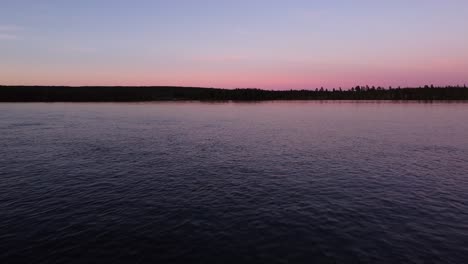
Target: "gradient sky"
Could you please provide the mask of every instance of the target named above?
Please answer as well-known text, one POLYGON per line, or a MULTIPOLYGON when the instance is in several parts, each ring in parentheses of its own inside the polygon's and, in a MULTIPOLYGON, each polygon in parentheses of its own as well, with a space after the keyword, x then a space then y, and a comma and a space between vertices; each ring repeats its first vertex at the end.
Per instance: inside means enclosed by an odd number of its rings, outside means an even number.
POLYGON ((348 88, 355 85, 416 86, 427 84, 443 85, 468 83, 468 0, 395 0, 391 1, 359 0, 340 1, 326 0, 238 0, 234 1, 212 0, 125 0, 0 0, 0 84, 49 85, 178 85, 234 88, 239 87, 256 87, 270 89, 337 87, 348 88))

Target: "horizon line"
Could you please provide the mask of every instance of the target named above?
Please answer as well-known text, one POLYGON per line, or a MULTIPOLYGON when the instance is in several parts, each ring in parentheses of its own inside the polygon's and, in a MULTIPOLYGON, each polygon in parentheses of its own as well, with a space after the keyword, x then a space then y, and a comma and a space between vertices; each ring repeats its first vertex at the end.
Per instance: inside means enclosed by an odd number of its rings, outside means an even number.
POLYGON ((391 85, 387 86, 363 85, 357 85, 349 87, 341 87, 343 86, 336 87, 326 88, 322 86, 320 87, 308 88, 288 88, 270 89, 255 87, 237 87, 233 88, 221 87, 195 86, 162 85, 39 85, 25 85, 21 84, 17 85, 6 84, 0 84, 0 87, 53 87, 76 88, 96 87, 109 88, 115 87, 140 88, 155 88, 162 87, 169 88, 167 87, 180 88, 187 88, 210 89, 232 90, 241 89, 241 90, 248 89, 254 90, 273 91, 303 91, 328 90, 350 90, 356 88, 385 89, 383 90, 392 89, 433 88, 457 88, 455 87, 463 88, 467 88, 467 84, 465 82, 463 85, 459 84, 455 85, 439 85, 427 84, 416 86, 395 86, 391 85))

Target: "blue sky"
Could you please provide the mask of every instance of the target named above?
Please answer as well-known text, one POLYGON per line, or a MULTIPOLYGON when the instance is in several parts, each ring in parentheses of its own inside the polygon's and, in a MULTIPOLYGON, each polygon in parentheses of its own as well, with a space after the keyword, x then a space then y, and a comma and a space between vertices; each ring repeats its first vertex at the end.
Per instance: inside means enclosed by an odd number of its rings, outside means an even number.
POLYGON ((254 87, 277 89, 351 86, 360 84, 416 86, 432 83, 437 85, 462 84, 468 81, 468 1, 312 1, 266 1, 262 0, 216 1, 135 1, 111 0, 51 1, 3 0, 0 9, 0 83, 7 84, 84 85, 177 85, 223 87, 254 87))

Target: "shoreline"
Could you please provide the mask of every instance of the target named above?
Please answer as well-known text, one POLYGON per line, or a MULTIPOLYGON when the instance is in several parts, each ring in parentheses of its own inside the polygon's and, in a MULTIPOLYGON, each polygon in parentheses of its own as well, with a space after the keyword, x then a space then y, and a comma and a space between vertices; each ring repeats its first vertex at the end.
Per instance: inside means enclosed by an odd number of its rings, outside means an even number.
POLYGON ((79 87, 61 86, 0 86, 0 102, 161 102, 184 101, 217 102, 250 102, 273 101, 464 101, 468 100, 468 88, 459 86, 439 87, 402 88, 362 87, 358 86, 349 90, 334 89, 294 90, 229 89, 192 87, 160 86, 145 87, 131 86, 83 86, 79 87))

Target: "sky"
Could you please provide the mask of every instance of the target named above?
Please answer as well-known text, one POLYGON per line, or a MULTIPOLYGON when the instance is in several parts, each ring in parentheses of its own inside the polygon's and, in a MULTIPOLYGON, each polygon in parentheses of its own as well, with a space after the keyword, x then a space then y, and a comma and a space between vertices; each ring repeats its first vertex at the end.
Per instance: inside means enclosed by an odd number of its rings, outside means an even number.
POLYGON ((350 87, 358 85, 392 86, 453 85, 468 83, 468 0, 399 0, 387 1, 365 0, 238 0, 234 1, 214 0, 40 0, 0 0, 0 85, 142 85, 169 85, 231 88, 304 89, 350 87))

